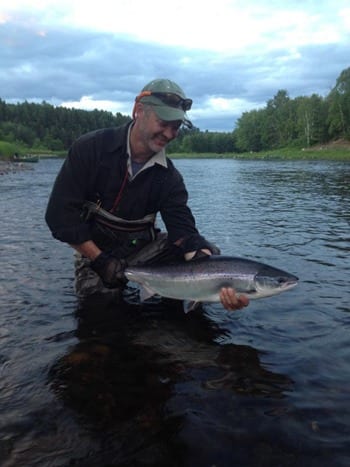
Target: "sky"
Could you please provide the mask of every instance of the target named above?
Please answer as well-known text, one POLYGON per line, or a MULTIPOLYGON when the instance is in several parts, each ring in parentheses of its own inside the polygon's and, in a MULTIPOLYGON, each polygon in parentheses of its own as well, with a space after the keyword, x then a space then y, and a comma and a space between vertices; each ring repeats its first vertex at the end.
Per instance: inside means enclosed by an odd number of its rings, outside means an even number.
POLYGON ((350 66, 350 0, 180 0, 168 2, 159 0, 0 0, 0 98, 8 103, 45 101, 53 105, 90 110, 97 109, 131 115, 134 100, 145 84, 156 78, 167 78, 176 82, 194 102, 188 116, 194 125, 202 131, 232 131, 243 112, 261 108, 282 89, 287 91, 291 98, 316 94, 326 96, 335 85, 340 73, 350 66))

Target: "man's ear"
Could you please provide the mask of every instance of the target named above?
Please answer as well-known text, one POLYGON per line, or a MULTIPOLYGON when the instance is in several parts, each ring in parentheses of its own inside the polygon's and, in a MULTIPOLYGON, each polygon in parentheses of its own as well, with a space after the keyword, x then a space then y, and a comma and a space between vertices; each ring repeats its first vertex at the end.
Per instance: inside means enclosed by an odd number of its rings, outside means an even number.
POLYGON ((133 109, 133 115, 132 113, 134 120, 143 110, 143 104, 139 102, 136 102, 133 109))

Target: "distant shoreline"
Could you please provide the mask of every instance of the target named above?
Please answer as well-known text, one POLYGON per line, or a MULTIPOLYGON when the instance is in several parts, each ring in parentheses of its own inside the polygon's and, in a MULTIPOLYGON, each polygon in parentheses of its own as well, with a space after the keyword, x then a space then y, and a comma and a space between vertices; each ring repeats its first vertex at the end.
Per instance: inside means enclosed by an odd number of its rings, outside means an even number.
MULTIPOLYGON (((301 149, 297 148, 288 148, 269 150, 259 152, 233 153, 166 153, 172 159, 225 159, 248 160, 260 160, 269 161, 282 160, 299 161, 303 160, 308 161, 326 160, 331 161, 339 161, 350 162, 350 141, 340 140, 330 143, 301 149)), ((40 159, 54 159, 58 158, 63 159, 66 157, 66 153, 62 152, 52 153, 36 152, 32 150, 33 155, 39 154, 40 159)), ((17 164, 8 158, 0 158, 0 171, 8 170, 13 172, 11 164, 17 164)))
POLYGON ((283 150, 277 150, 260 152, 240 153, 227 153, 219 154, 215 153, 187 154, 178 153, 168 154, 170 158, 175 159, 224 159, 247 160, 255 160, 274 161, 279 160, 300 161, 304 160, 306 161, 321 160, 350 162, 350 149, 343 150, 339 149, 315 150, 307 150, 303 151, 299 149, 285 149, 283 150))

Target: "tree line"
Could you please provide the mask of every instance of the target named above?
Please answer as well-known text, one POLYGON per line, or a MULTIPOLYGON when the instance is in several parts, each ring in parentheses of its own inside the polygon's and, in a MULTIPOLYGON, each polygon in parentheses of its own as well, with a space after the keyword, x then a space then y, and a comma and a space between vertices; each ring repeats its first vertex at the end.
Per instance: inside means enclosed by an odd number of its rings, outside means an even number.
MULTIPOLYGON (((244 112, 233 126, 232 132, 219 132, 201 131, 197 128, 181 130, 178 138, 169 145, 169 152, 188 153, 214 153, 255 152, 286 147, 309 147, 315 144, 322 143, 341 138, 350 140, 350 67, 341 72, 334 86, 325 98, 315 94, 308 96, 301 96, 293 99, 289 97, 287 90, 281 90, 260 109, 244 112)), ((0 140, 29 148, 43 148, 54 151, 65 151, 79 135, 95 129, 120 125, 130 120, 129 116, 98 110, 88 111, 54 106, 44 101, 40 104, 26 102, 14 104, 7 103, 0 98, 0 140)))
POLYGON ((326 97, 322 97, 316 94, 309 96, 301 96, 291 100, 286 90, 279 90, 275 96, 267 102, 266 106, 262 109, 245 112, 238 120, 236 129, 234 131, 236 144, 239 149, 245 151, 259 151, 269 149, 277 149, 283 147, 309 147, 318 143, 324 143, 338 139, 350 139, 350 68, 343 70, 337 80, 336 84, 326 97))
POLYGON ((110 112, 98 110, 90 111, 60 107, 56 107, 44 101, 40 104, 26 102, 14 104, 8 104, 0 98, 0 140, 18 144, 30 148, 45 148, 54 151, 66 150, 79 135, 97 128, 108 127, 122 124, 131 119, 119 113, 114 115, 110 112))

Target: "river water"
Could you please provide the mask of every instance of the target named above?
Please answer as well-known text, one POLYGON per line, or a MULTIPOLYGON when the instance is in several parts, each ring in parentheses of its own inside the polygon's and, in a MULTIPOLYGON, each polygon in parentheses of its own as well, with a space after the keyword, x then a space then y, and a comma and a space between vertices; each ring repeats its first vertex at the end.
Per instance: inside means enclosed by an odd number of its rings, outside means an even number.
POLYGON ((42 160, 30 169, 0 177, 0 237, 0 465, 7 467, 58 466, 178 467, 285 466, 350 466, 350 286, 350 164, 333 162, 299 162, 212 160, 175 160, 188 186, 190 201, 200 232, 220 246, 224 254, 253 258, 286 270, 300 277, 300 285, 285 294, 252 302, 244 311, 228 313, 217 303, 185 315, 177 305, 172 303, 139 305, 130 300, 120 304, 91 303, 83 310, 79 309, 73 290, 72 249, 52 238, 44 222, 44 213, 48 196, 62 160, 42 160))

